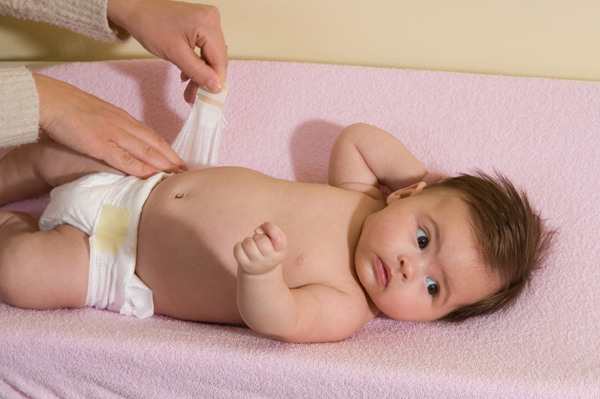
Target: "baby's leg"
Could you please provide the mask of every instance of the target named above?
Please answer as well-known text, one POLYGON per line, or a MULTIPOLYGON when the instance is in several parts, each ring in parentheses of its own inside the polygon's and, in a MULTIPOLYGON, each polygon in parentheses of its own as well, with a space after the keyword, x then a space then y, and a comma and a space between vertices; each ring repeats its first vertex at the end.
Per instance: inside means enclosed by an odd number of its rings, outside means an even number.
POLYGON ((88 236, 74 227, 67 225, 60 226, 53 230, 39 231, 36 222, 26 214, 14 212, 0 212, 0 299, 11 305, 24 308, 43 309, 68 307, 76 308, 85 306, 86 301, 89 263, 89 249, 88 236))
POLYGON ((90 173, 101 172, 122 173, 103 162, 76 152, 65 147, 46 136, 42 136, 38 143, 23 145, 12 150, 0 159, 0 205, 28 198, 32 198, 48 192, 54 187, 76 179, 90 173))

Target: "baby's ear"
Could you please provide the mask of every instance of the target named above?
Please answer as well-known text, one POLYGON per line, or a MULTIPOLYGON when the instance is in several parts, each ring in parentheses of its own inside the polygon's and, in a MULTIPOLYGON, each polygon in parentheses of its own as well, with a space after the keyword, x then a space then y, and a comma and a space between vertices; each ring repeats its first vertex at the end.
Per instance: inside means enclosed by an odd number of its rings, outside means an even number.
POLYGON ((427 185, 423 180, 419 182, 414 184, 408 187, 403 188, 396 191, 392 193, 388 196, 386 201, 388 205, 397 200, 409 197, 422 191, 427 185))

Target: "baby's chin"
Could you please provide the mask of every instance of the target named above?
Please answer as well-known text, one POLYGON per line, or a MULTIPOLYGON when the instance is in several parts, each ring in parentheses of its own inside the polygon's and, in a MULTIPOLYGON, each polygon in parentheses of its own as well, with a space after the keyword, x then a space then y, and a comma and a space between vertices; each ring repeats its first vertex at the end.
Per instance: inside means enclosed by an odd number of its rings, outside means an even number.
POLYGON ((440 315, 425 315, 403 314, 394 314, 390 312, 391 314, 381 311, 379 317, 393 320, 403 322, 407 322, 420 323, 438 321, 442 320, 448 313, 440 315))

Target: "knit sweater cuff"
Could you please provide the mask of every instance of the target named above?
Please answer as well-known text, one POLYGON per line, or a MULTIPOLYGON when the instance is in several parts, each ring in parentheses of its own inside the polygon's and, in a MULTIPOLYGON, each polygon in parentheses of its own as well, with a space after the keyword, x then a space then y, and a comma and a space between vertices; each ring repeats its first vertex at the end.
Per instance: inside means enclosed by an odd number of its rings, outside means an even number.
POLYGON ((24 0, 12 0, 9 5, 5 2, 0 2, 0 14, 4 14, 19 18, 48 23, 59 26, 95 39, 111 42, 119 42, 125 39, 122 32, 118 32, 109 25, 107 14, 107 8, 108 0, 62 0, 58 2, 54 0, 38 0, 34 1, 24 0))
POLYGON ((39 133, 39 99, 34 79, 31 73, 24 67, 17 68, 0 68, 0 148, 10 146, 36 141, 39 133))

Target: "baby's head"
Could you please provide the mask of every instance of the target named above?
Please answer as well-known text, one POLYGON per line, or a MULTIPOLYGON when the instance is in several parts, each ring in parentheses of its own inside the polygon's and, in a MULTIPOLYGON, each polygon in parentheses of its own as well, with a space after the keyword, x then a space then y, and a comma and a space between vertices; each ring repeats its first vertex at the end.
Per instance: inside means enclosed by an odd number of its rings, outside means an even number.
POLYGON ((470 317, 495 312, 512 303, 523 289, 548 248, 552 234, 545 231, 539 215, 532 209, 526 196, 502 176, 496 179, 484 174, 464 175, 447 179, 427 187, 423 182, 391 194, 386 208, 372 215, 365 221, 355 256, 355 266, 358 277, 370 298, 383 313, 398 320, 421 321, 440 319, 451 321, 461 321, 470 317))
POLYGON ((533 271, 537 268, 548 251, 553 233, 545 228, 539 213, 533 209, 526 195, 521 191, 517 190, 511 182, 502 176, 495 178, 481 172, 476 175, 464 175, 444 180, 427 188, 424 192, 433 192, 447 190, 455 192, 469 207, 473 232, 477 242, 477 246, 484 263, 491 273, 500 276, 501 288, 493 294, 475 303, 463 306, 442 317, 445 321, 459 322, 471 317, 492 313, 511 305, 523 290, 530 278, 533 271))

